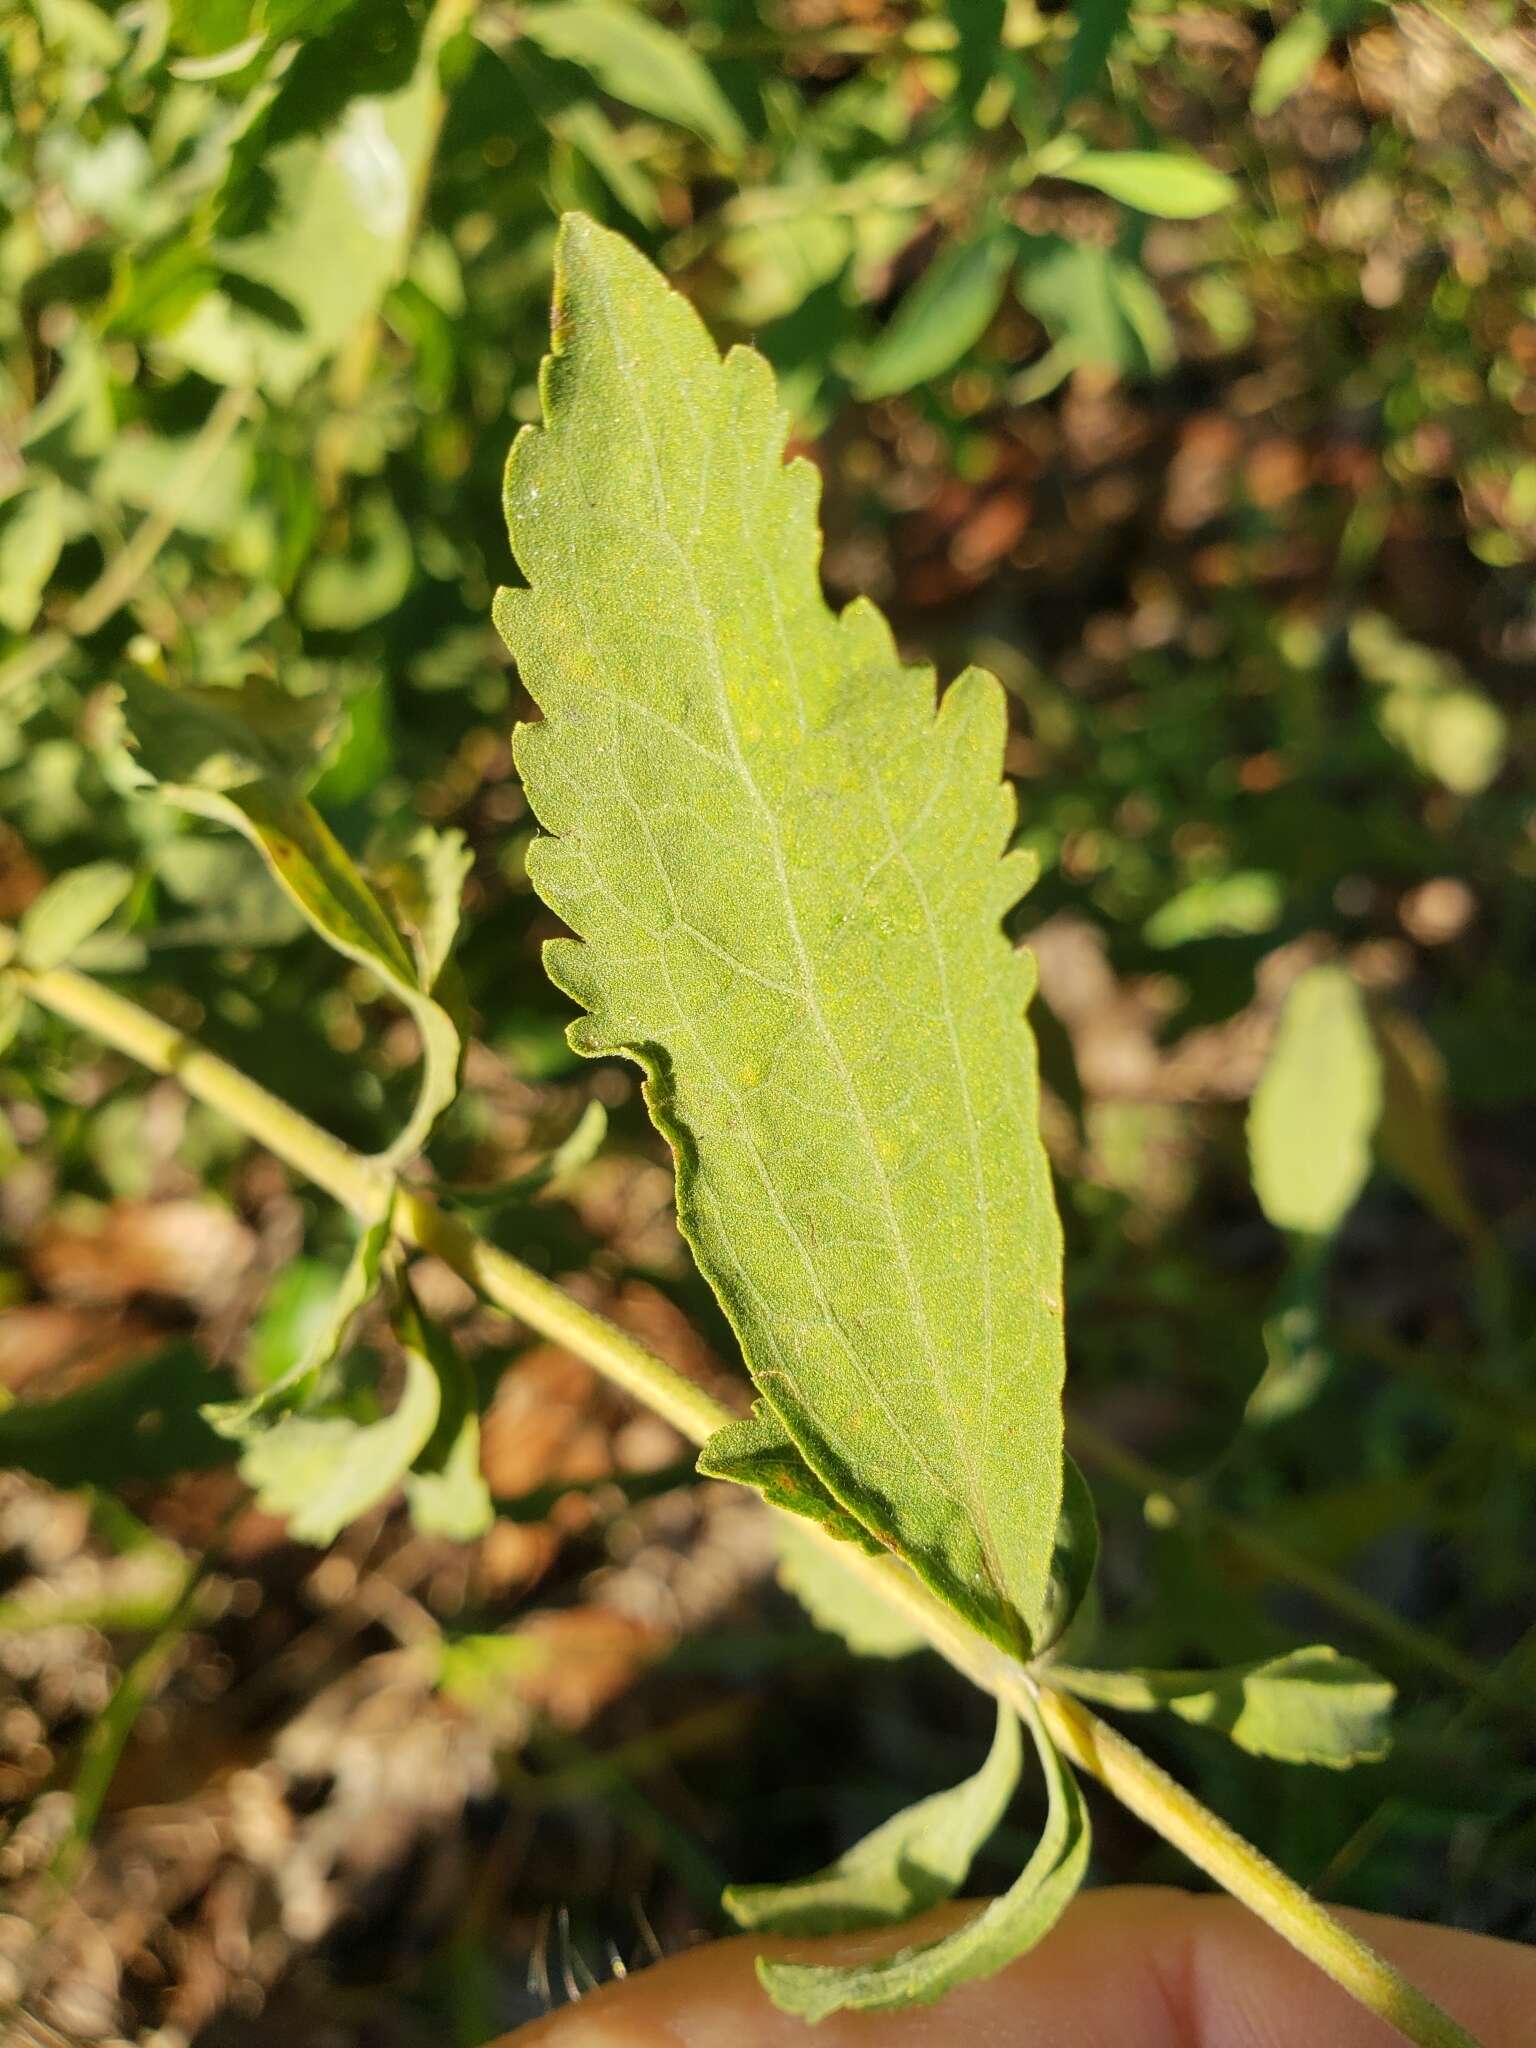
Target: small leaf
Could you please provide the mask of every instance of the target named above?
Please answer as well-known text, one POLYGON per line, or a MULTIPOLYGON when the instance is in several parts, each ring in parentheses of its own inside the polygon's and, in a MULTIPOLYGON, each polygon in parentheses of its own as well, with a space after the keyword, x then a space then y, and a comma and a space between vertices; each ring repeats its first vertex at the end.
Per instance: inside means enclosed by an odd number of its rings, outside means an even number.
POLYGON ((525 1204, 547 1188, 555 1188, 595 1158, 608 1131, 607 1113, 600 1101, 589 1100, 575 1126, 563 1141, 532 1169, 503 1181, 485 1187, 453 1187, 445 1190, 456 1206, 475 1211, 494 1211, 525 1204))
POLYGON ((446 965, 459 931, 464 884, 475 859, 461 831, 420 826, 395 858, 369 862, 396 913, 412 934, 421 985, 430 990, 436 985, 446 965))
POLYGON ((868 399, 899 394, 948 370, 980 339, 1000 304, 1017 244, 1011 230, 994 226, 970 241, 947 244, 902 301, 890 323, 867 351, 856 388, 859 396, 868 399))
POLYGON ((1072 9, 1076 25, 1063 74, 1060 103, 1064 109, 1096 85, 1116 39, 1122 31, 1129 17, 1130 0, 1074 0, 1072 9))
POLYGON ((871 1964, 846 1967, 791 1964, 759 1958, 757 1973, 776 2005, 813 2023, 839 2010, 884 2011, 933 2002, 958 1985, 994 1974, 1036 1945, 1048 1933, 1083 1882, 1090 1845, 1089 1823, 1079 1789, 1038 1718, 1038 1710, 1030 1711, 1030 1727, 1046 1779, 1049 1811, 1040 1842, 1015 1885, 962 1926, 935 1943, 905 1949, 871 1964))
POLYGON ((240 1472, 262 1510, 286 1521, 293 1540, 325 1547, 347 1526, 394 1493, 433 1435, 439 1412, 440 1384, 431 1364, 419 1353, 406 1351, 404 1385, 394 1411, 376 1422, 363 1423, 342 1414, 288 1414, 250 1439, 240 1461, 240 1472))
POLYGON ((1383 1105, 1375 1145, 1382 1164, 1451 1230, 1473 1244, 1481 1244, 1487 1233, 1470 1197, 1456 1153, 1451 1125, 1445 1064, 1434 1043, 1413 1018, 1401 1010, 1382 1009, 1371 1018, 1382 1069, 1383 1105))
POLYGON ((1284 904, 1282 884, 1276 873, 1260 870, 1238 870, 1224 875, 1198 879, 1164 901, 1143 926, 1142 937, 1152 948, 1167 949, 1217 936, 1259 934, 1272 930, 1282 915, 1284 904))
POLYGON ((747 138, 737 115, 706 66, 685 41, 635 6, 620 4, 620 0, 551 0, 519 11, 518 30, 549 55, 583 67, 607 95, 691 131, 732 159, 742 152, 747 138))
POLYGON ((228 1385, 191 1344, 178 1342, 141 1361, 125 1365, 90 1385, 52 1400, 19 1400, 0 1413, 0 1468, 22 1471, 63 1489, 95 1484, 110 1487, 132 1480, 160 1480, 229 1463, 235 1454, 205 1422, 199 1406, 228 1385))
POLYGON ((927 1647, 926 1639, 918 1629, 843 1562, 838 1552, 811 1532, 800 1517, 780 1516, 774 1535, 779 1549, 778 1582, 798 1599, 817 1628, 841 1637, 855 1655, 891 1659, 903 1657, 927 1647))
POLYGON ((1084 1698, 1125 1711, 1169 1710, 1194 1725, 1216 1727, 1250 1753, 1283 1761, 1344 1769, 1356 1763, 1379 1761, 1388 1754, 1394 1687, 1365 1665, 1326 1646, 1314 1646, 1259 1662, 1209 1672, 1091 1671, 1076 1667, 1054 1666, 1051 1680, 1084 1698))
POLYGON ((1371 1167, 1371 1140, 1381 1109, 1381 1071, 1362 1000, 1352 977, 1341 967, 1325 965, 1306 970, 1288 994, 1270 1056, 1253 1098, 1248 1119, 1248 1139, 1255 1191, 1266 1216, 1276 1227, 1318 1237, 1328 1237, 1338 1228, 1364 1187, 1371 1167))
POLYGON ((1329 48, 1334 32, 1318 8, 1304 7, 1283 26, 1263 51, 1252 88, 1249 107, 1260 118, 1271 116, 1306 81, 1329 48))
POLYGON ((772 1409, 765 1402, 757 1401, 750 1416, 719 1429, 700 1452, 697 1462, 699 1475, 751 1486, 771 1505, 814 1522, 869 1554, 879 1554, 881 1545, 832 1494, 811 1469, 772 1409))
POLYGON ((1066 367, 1102 366, 1130 376, 1165 370, 1176 357, 1168 316, 1154 287, 1135 263, 1094 244, 1068 242, 1057 236, 1021 237, 1022 255, 1015 288, 1020 302, 1041 321, 1066 367))
POLYGON ((408 1284, 402 1280, 393 1326, 404 1349, 425 1359, 439 1382, 440 1407, 434 1432, 403 1481, 414 1524, 422 1534, 441 1536, 457 1542, 471 1542, 490 1526, 494 1511, 480 1464, 480 1433, 477 1390, 473 1373, 446 1332, 424 1318, 408 1284))
POLYGON ((342 551, 318 555, 304 576, 297 593, 297 611, 302 622, 313 630, 353 634, 396 609, 410 589, 415 563, 410 533, 388 495, 380 489, 362 493, 352 514, 347 547, 342 551))
POLYGON ((240 1401, 209 1404, 202 1412, 211 1427, 231 1440, 247 1444, 286 1415, 303 1409, 315 1394, 324 1373, 343 1347, 355 1316, 373 1296, 379 1284, 382 1259, 391 1239, 391 1208, 361 1232, 347 1266, 324 1314, 313 1319, 313 1333, 303 1353, 258 1393, 240 1401))
POLYGON ((436 869, 422 878, 415 912, 429 921, 414 958, 374 891, 313 805, 299 793, 293 769, 315 728, 264 693, 192 692, 187 730, 179 728, 175 713, 182 694, 140 678, 125 688, 125 707, 143 771, 156 778, 166 801, 239 830, 259 851, 277 881, 318 934, 337 951, 367 968, 412 1015, 422 1042, 422 1076, 414 1111, 382 1158, 389 1163, 411 1158, 426 1141, 437 1118, 457 1093, 462 1042, 459 1024, 433 992, 442 971, 425 980, 447 933, 448 905, 428 900, 432 888, 445 889, 461 870, 459 849, 449 846, 432 854, 436 869), (247 726, 241 714, 248 700, 261 721, 247 726), (272 774, 280 763, 290 772, 272 774))
POLYGON ((492 1715, 517 1688, 518 1681, 549 1665, 552 1645, 535 1635, 515 1632, 442 1636, 434 1646, 437 1654, 436 1688, 478 1716, 492 1715))
POLYGON ((1476 796, 1489 786, 1502 769, 1508 751, 1508 722, 1499 706, 1479 688, 1452 656, 1408 639, 1384 616, 1364 612, 1352 622, 1349 633, 1350 654, 1363 675, 1377 687, 1372 707, 1379 730, 1423 772, 1460 796, 1476 796))
POLYGON ((1238 185, 1227 175, 1198 157, 1151 151, 1120 151, 1116 152, 1084 152, 1053 171, 1055 176, 1091 187, 1143 212, 1168 219, 1192 219, 1210 215, 1231 205, 1238 197, 1238 185))
POLYGON ((953 1895, 966 1878, 974 1858, 1001 1821, 1020 1776, 1021 1754, 1018 1720, 1012 1708, 999 1703, 993 1744, 980 1771, 951 1790, 925 1798, 881 1825, 822 1872, 789 1884, 728 1887, 721 1903, 740 1927, 773 1933, 822 1934, 898 1923, 953 1895))
POLYGON ((65 495, 63 486, 51 475, 36 473, 0 516, 0 624, 16 635, 27 632, 33 624, 66 538, 65 495))
POLYGON ((113 861, 98 861, 70 870, 50 882, 23 912, 17 934, 17 956, 21 964, 35 972, 43 973, 64 963, 113 915, 133 889, 133 871, 113 861))

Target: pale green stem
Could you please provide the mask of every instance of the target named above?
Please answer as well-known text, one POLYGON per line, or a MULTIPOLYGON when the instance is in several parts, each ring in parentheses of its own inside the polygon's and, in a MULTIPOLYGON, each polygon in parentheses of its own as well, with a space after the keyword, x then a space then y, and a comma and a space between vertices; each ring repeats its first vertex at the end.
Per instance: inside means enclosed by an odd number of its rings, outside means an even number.
POLYGON ((1094 1776, 1125 1805, 1228 1891, 1284 1936, 1355 1999, 1423 2048, 1478 2048, 1473 2037, 1261 1853, 1120 1734, 1067 1695, 1043 1687, 1040 1702, 1045 1722, 1062 1753, 1094 1776))
MULTIPOLYGON (((837 1556, 915 1624, 935 1650, 982 1689, 1022 1707, 1036 1698, 1062 1751, 1356 1998, 1420 2048, 1479 2048, 1468 2034, 1196 1798, 1094 1714, 982 1639, 893 1559, 868 1557, 837 1543, 837 1556)), ((184 1087, 363 1219, 376 1216, 387 1182, 383 1171, 179 1031, 72 969, 13 970, 23 991, 39 1004, 184 1087)), ((732 1419, 731 1411, 640 1344, 514 1258, 488 1245, 419 1190, 401 1189, 395 1213, 402 1237, 444 1260, 495 1304, 578 1355, 699 1444, 732 1419)))

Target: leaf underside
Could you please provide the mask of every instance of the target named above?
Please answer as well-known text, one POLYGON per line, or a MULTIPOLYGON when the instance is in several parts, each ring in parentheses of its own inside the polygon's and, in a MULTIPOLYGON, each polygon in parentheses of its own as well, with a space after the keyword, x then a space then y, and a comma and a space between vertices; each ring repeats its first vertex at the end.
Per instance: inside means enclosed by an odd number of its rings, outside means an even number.
POLYGON ((1034 1947, 1050 1930, 1083 1882, 1091 1844, 1088 1816, 1076 1780, 1055 1749, 1035 1710, 1027 1717, 1046 1782, 1048 1806, 1045 1827, 1029 1862, 1009 1890, 936 1942, 903 1948, 872 1963, 842 1966, 792 1963, 759 1957, 758 1976, 777 2005, 814 2023, 838 2010, 885 2011, 934 2002, 959 1985, 991 1975, 1034 1947))
POLYGON ((544 719, 517 732, 515 758, 545 837, 528 858, 533 885, 579 937, 548 946, 548 972, 585 1010, 570 1039, 583 1054, 628 1053, 645 1069, 647 1103, 677 1156, 679 1222, 735 1327, 759 1391, 820 1484, 870 1534, 897 1550, 951 1604, 1010 1649, 1033 1642, 1045 1599, 1061 1494, 1061 1243, 1038 1126, 1034 1045, 1024 1017, 1033 978, 999 926, 1031 877, 1024 857, 1006 854, 1015 805, 1001 778, 1005 703, 994 679, 968 670, 935 706, 933 673, 901 663, 883 617, 863 601, 834 616, 819 589, 815 470, 783 459, 786 425, 764 360, 738 347, 722 361, 691 308, 621 239, 572 217, 558 245, 554 349, 541 375, 545 426, 520 433, 507 470, 506 506, 513 551, 530 587, 501 592, 496 617, 544 719))
POLYGON ((829 1933, 899 1923, 952 1896, 964 1881, 977 1854, 999 1825, 1019 1779, 1022 1753, 1018 1718, 1010 1706, 999 1704, 993 1747, 978 1772, 953 1788, 922 1799, 879 1826, 826 1869, 789 1884, 727 1887, 722 1902, 736 1924, 747 1929, 800 1934, 829 1933))
POLYGON ((1055 1679, 1079 1696, 1126 1712, 1168 1710, 1194 1725, 1217 1728, 1244 1750, 1281 1761, 1339 1769, 1382 1760, 1390 1750, 1394 1687, 1367 1666, 1326 1646, 1310 1646, 1254 1663, 1208 1671, 1101 1671, 1057 1665, 1055 1679))

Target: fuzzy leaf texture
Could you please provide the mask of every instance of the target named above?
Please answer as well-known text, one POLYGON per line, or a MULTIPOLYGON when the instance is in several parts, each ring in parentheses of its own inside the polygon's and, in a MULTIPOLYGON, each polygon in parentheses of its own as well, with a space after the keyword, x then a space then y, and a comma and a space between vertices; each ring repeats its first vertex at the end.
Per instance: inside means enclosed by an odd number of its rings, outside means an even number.
POLYGON ((1365 1665, 1326 1646, 1312 1646, 1258 1662, 1212 1671, 1102 1671, 1056 1665, 1055 1681, 1084 1698, 1127 1712, 1167 1709, 1193 1725, 1215 1727, 1248 1752, 1286 1762, 1344 1769, 1357 1763, 1381 1761, 1390 1750, 1394 1687, 1365 1665))
POLYGON ((871 1963, 839 1966, 789 1963, 759 1957, 757 1974, 777 2005, 814 2023, 840 2010, 889 2011, 934 2002, 962 1984, 989 1976, 1034 1947, 1049 1932, 1082 1884, 1092 1843, 1087 1812, 1075 1779, 1056 1751, 1034 1709, 1027 1719, 1045 1779, 1048 1812, 1043 1832, 1023 1871, 1007 1891, 938 1941, 902 1949, 871 1963))
POLYGON ((1034 1641, 1046 1603, 1062 1484, 1061 1241, 1038 1124, 1034 1043, 1024 1018, 1033 973, 999 925, 1032 878, 1024 856, 1006 854, 1016 809, 1001 776, 1005 718, 1001 687, 970 670, 936 704, 933 672, 901 663, 881 614, 863 601, 834 616, 819 588, 815 470, 783 459, 786 427, 767 364, 748 348, 720 358, 695 313, 624 240, 573 216, 559 239, 553 349, 541 375, 545 425, 519 435, 509 465, 505 499, 513 552, 529 587, 501 592, 496 617, 544 719, 516 734, 516 761, 546 836, 529 853, 533 885, 579 936, 547 948, 548 972, 585 1009, 570 1038, 583 1054, 627 1053, 644 1067, 650 1111, 676 1152, 681 1227, 732 1321, 765 1404, 828 1494, 974 1623, 1014 1650, 1034 1641))
POLYGON ((966 1877, 977 1854, 999 1825, 1019 1780, 1022 1756, 1018 1718, 1011 1708, 1000 1703, 993 1746, 978 1772, 955 1787, 921 1800, 889 1819, 822 1871, 786 1885, 727 1886, 722 1903, 737 1925, 747 1929, 800 1934, 826 1933, 899 1923, 954 1895, 966 1877))

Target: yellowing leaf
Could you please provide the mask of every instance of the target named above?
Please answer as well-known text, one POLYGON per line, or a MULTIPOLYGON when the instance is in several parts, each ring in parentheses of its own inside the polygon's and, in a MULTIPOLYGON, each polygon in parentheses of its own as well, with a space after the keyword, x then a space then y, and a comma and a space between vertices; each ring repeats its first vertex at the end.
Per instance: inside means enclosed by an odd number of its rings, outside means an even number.
POLYGON ((392 1161, 413 1157, 456 1092, 462 1039, 458 1023, 441 998, 444 950, 451 940, 463 867, 457 847, 421 841, 414 857, 425 865, 410 896, 419 946, 413 955, 366 878, 298 786, 317 765, 317 733, 328 714, 271 689, 176 691, 137 676, 124 685, 124 701, 140 767, 170 803, 238 830, 254 845, 287 895, 330 947, 368 969, 415 1020, 422 1043, 422 1079, 413 1113, 383 1156, 392 1161))
POLYGON ((1266 1215, 1278 1228, 1326 1238, 1338 1227, 1364 1187, 1371 1166, 1371 1140, 1381 1109, 1380 1067, 1360 994, 1351 976, 1342 967, 1326 965, 1310 969, 1297 980, 1287 999, 1271 1054, 1254 1096, 1248 1120, 1248 1139, 1255 1190, 1266 1215))
POLYGON ((1026 858, 1006 855, 1015 805, 1001 778, 1004 695, 991 677, 968 671, 935 705, 932 673, 901 663, 881 615, 862 601, 834 617, 818 586, 814 470, 782 461, 786 427, 763 359, 737 348, 722 362, 691 308, 619 237, 571 217, 559 240, 554 352, 542 372, 545 424, 518 437, 505 488, 513 551, 530 587, 502 592, 496 616, 545 720, 517 732, 516 760, 547 837, 529 849, 529 878, 580 937, 547 948, 549 973, 588 1013, 571 1028, 578 1051, 629 1054, 645 1069, 648 1105, 677 1154, 680 1224, 734 1324, 767 1409, 831 1499, 997 1641, 1019 1650, 1035 1639, 1047 1604, 1062 1488, 1061 1241, 1038 1126, 1034 1043, 1023 1016, 1033 976, 999 925, 1032 876, 1026 858))

